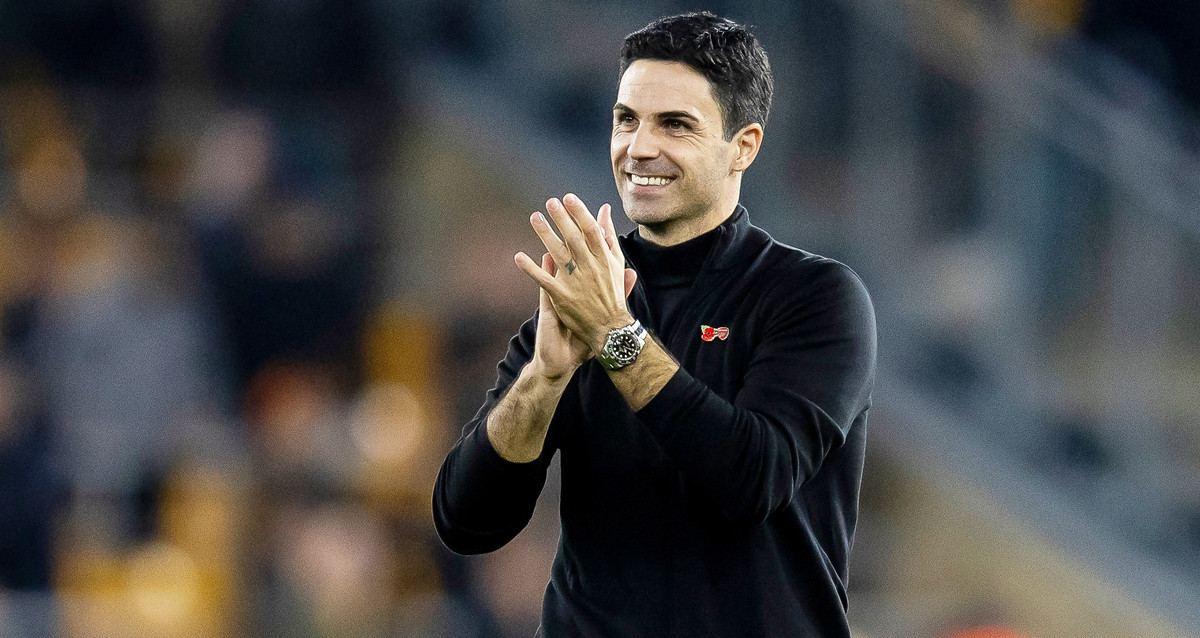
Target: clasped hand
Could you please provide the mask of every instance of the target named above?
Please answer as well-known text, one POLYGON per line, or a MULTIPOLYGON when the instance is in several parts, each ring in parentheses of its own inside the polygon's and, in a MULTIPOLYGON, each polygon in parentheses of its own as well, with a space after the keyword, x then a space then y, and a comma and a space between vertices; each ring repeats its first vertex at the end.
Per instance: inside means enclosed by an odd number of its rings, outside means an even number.
POLYGON ((531 225, 547 250, 540 266, 524 252, 517 253, 514 262, 540 286, 542 320, 538 326, 538 356, 545 359, 555 354, 551 372, 562 375, 570 364, 577 366, 601 348, 610 330, 628 325, 633 321, 625 301, 636 279, 635 271, 626 268, 611 217, 611 206, 604 204, 595 219, 577 195, 569 194, 561 199, 553 198, 547 201, 546 208, 560 234, 555 233, 546 217, 538 211, 530 216, 531 225), (548 353, 545 348, 558 346, 556 353, 548 353), (564 356, 564 349, 572 354, 564 356))

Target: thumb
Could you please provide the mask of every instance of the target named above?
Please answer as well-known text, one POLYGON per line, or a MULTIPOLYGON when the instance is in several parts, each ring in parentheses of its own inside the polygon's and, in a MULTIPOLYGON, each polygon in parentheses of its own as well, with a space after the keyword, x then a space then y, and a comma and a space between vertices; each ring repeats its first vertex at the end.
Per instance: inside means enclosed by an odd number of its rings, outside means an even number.
POLYGON ((628 298, 637 280, 637 273, 633 269, 627 268, 624 271, 624 287, 625 297, 628 298))

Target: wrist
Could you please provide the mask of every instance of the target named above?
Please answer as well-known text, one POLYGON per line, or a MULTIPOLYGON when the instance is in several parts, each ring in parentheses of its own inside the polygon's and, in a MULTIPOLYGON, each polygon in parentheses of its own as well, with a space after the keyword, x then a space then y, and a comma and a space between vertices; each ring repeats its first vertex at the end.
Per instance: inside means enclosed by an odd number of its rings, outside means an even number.
POLYGON ((608 331, 604 344, 596 352, 596 359, 606 370, 613 371, 622 369, 633 364, 637 359, 649 339, 647 330, 635 319, 631 318, 630 322, 608 331))
POLYGON ((629 326, 637 320, 630 313, 624 311, 609 320, 600 323, 598 327, 597 334, 593 335, 590 345, 593 353, 599 353, 605 344, 611 331, 629 326))
POLYGON ((539 356, 535 355, 526 366, 529 374, 535 379, 552 387, 565 387, 570 380, 579 365, 574 365, 567 369, 560 369, 556 370, 548 368, 539 356))

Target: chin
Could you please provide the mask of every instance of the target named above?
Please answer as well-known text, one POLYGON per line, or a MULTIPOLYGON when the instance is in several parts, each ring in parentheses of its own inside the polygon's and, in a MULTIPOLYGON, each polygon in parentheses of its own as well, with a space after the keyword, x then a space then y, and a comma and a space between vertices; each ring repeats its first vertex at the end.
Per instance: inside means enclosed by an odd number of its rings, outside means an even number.
POLYGON ((640 203, 632 203, 624 206, 627 217, 632 221, 638 224, 645 225, 655 225, 670 221, 676 216, 673 210, 657 206, 650 206, 640 203))

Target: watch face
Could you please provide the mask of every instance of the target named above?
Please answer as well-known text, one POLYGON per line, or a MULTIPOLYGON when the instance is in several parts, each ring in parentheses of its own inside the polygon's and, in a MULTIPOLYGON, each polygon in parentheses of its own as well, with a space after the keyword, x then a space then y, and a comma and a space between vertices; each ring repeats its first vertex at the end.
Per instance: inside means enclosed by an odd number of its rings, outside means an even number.
POLYGON ((623 365, 627 365, 636 359, 637 354, 640 352, 639 342, 633 334, 622 332, 613 335, 609 342, 609 350, 613 358, 619 363, 623 365))
POLYGON ((597 357, 603 366, 611 370, 616 370, 631 364, 635 361, 645 342, 645 330, 637 321, 627 327, 610 331, 607 336, 605 343, 597 357))

